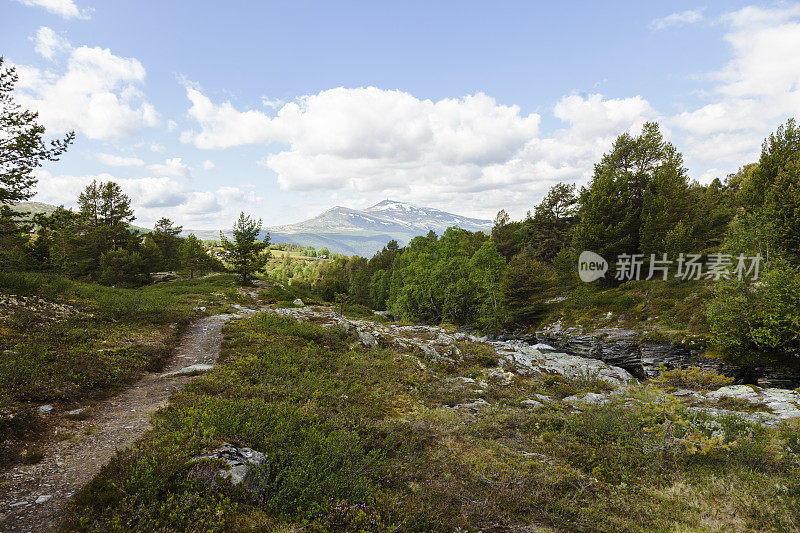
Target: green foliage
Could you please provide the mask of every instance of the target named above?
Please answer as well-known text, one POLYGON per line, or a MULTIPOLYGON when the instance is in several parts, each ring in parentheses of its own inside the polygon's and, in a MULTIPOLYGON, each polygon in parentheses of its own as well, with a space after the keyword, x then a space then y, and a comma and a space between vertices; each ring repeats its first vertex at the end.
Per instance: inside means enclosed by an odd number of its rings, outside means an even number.
POLYGON ((499 301, 500 280, 506 265, 493 243, 485 241, 485 236, 456 228, 448 228, 440 238, 420 237, 413 239, 393 264, 387 306, 395 316, 403 319, 438 323, 443 320, 457 324, 470 324, 482 327, 497 327, 502 317, 499 301))
POLYGON ((57 161, 59 156, 64 153, 76 135, 70 131, 63 139, 50 141, 49 147, 44 141, 45 128, 37 123, 38 113, 22 109, 19 105, 14 102, 13 91, 18 78, 14 67, 4 66, 4 58, 0 55, 0 204, 13 203, 28 199, 33 195, 32 188, 36 181, 33 171, 45 161, 57 161))
POLYGON ((779 174, 786 171, 788 166, 796 162, 800 149, 800 129, 794 119, 789 119, 786 123, 780 126, 777 131, 769 135, 762 145, 762 152, 758 164, 748 172, 742 182, 739 195, 741 203, 750 211, 759 211, 764 204, 775 186, 779 174))
POLYGON ((688 198, 688 184, 682 158, 673 145, 665 141, 656 123, 646 123, 639 137, 633 137, 626 133, 617 138, 612 148, 596 166, 590 187, 581 191, 581 220, 576 227, 574 244, 577 250, 591 250, 610 258, 623 254, 661 252, 668 232, 681 220, 686 218, 689 211, 688 198))
POLYGON ((149 280, 147 264, 141 254, 137 252, 131 252, 127 250, 121 249, 108 251, 101 256, 100 265, 99 282, 104 285, 139 286, 148 282, 149 280))
POLYGON ((689 367, 684 369, 678 368, 670 370, 662 366, 659 370, 658 378, 655 380, 660 386, 681 389, 714 390, 733 383, 733 378, 722 375, 712 370, 704 369, 697 367, 689 367))
POLYGON ((188 271, 190 280, 194 278, 195 273, 200 273, 220 269, 213 258, 207 252, 205 247, 202 243, 193 233, 180 242, 178 253, 179 262, 182 270, 188 271))
POLYGON ((544 294, 549 285, 553 275, 552 271, 544 264, 524 254, 519 254, 510 261, 506 269, 501 284, 502 299, 504 308, 508 310, 509 318, 512 323, 534 323, 541 318, 546 306, 544 294))
POLYGON ((759 281, 754 283, 734 280, 719 283, 715 288, 714 297, 708 304, 708 315, 717 348, 725 355, 735 361, 749 363, 769 361, 795 365, 800 357, 800 275, 798 269, 783 261, 773 261, 766 270, 759 281))
POLYGON ((269 245, 269 235, 267 234, 263 241, 257 240, 261 229, 261 220, 256 221, 242 212, 232 230, 233 236, 233 241, 230 240, 220 231, 221 243, 226 259, 233 265, 233 269, 240 277, 242 283, 247 284, 253 274, 261 270, 266 264, 270 252, 262 253, 269 245))

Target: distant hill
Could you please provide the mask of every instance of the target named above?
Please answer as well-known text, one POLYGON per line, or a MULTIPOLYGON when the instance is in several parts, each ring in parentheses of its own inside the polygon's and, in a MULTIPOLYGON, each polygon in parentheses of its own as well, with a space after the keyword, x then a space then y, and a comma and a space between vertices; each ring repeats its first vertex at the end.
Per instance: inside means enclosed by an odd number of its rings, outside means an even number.
POLYGON ((493 223, 488 220, 474 219, 427 207, 419 207, 408 203, 390 200, 385 200, 364 210, 359 210, 338 206, 331 208, 318 216, 300 223, 264 228, 271 234, 271 241, 291 243, 320 248, 324 246, 333 252, 349 255, 355 254, 369 257, 382 248, 390 240, 395 239, 402 246, 416 236, 424 235, 432 230, 439 234, 449 227, 456 226, 471 231, 490 231, 493 223))
MULTIPOLYGON (((400 201, 385 200, 364 210, 359 210, 338 206, 331 208, 318 216, 299 223, 265 228, 270 234, 272 242, 292 243, 319 249, 326 247, 332 252, 351 255, 371 256, 393 239, 403 246, 416 236, 424 235, 433 230, 439 235, 449 227, 456 226, 471 231, 491 231, 492 221, 466 217, 427 207, 420 207, 400 201)), ((39 202, 22 202, 15 205, 13 209, 34 214, 54 212, 56 206, 39 202)), ((219 230, 198 230, 184 229, 182 236, 194 233, 199 239, 218 240, 219 230)), ((148 234, 152 229, 132 225, 135 230, 148 234)))
MULTIPOLYGON (((32 219, 34 215, 41 214, 48 215, 54 212, 57 208, 57 206, 40 202, 21 202, 11 205, 12 210, 28 214, 22 218, 28 220, 32 219)), ((149 233, 153 231, 152 229, 142 227, 134 225, 130 225, 130 228, 141 233, 149 233)))

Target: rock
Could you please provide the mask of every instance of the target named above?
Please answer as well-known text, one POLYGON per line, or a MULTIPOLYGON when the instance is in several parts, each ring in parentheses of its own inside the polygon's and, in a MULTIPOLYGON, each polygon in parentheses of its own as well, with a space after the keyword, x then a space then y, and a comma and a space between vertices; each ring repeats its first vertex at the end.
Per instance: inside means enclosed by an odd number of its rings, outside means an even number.
POLYGON ((173 280, 178 279, 178 275, 173 272, 156 272, 150 274, 151 281, 154 283, 159 283, 173 280))
POLYGON ((214 365, 210 364, 195 364, 182 368, 178 370, 162 374, 158 377, 160 379, 183 376, 192 376, 202 374, 207 372, 214 368, 214 365))
POLYGON ((721 398, 728 397, 742 400, 746 400, 755 403, 760 403, 762 395, 760 389, 756 387, 745 385, 732 385, 728 386, 722 387, 714 391, 704 394, 707 398, 717 400, 721 398))
POLYGON ((86 415, 86 409, 84 408, 76 408, 78 409, 71 410, 67 412, 66 413, 67 416, 74 417, 82 417, 85 413, 86 415))
POLYGON ((36 504, 40 504, 44 503, 48 501, 52 498, 52 495, 40 495, 35 501, 36 504))
POLYGON ((769 388, 762 389, 756 386, 742 385, 729 385, 705 394, 706 399, 718 400, 727 397, 743 400, 756 404, 765 404, 777 418, 784 419, 800 417, 800 394, 796 391, 787 389, 769 388))
POLYGON ((546 395, 540 394, 534 394, 533 396, 542 402, 551 402, 555 400, 551 397, 546 395))
POLYGON ((51 413, 54 409, 52 405, 48 404, 37 407, 40 413, 47 414, 51 413))
POLYGON ((377 347, 379 344, 378 340, 372 333, 365 331, 359 330, 358 332, 359 342, 367 347, 377 347))
POLYGON ((196 462, 205 459, 219 459, 227 463, 227 467, 219 470, 218 474, 222 477, 230 480, 233 485, 243 484, 249 490, 254 491, 259 489, 260 476, 254 471, 254 467, 261 467, 267 464, 267 458, 265 454, 249 448, 235 446, 225 442, 222 447, 216 450, 209 455, 196 457, 190 460, 196 462))
POLYGON ((542 351, 541 350, 555 351, 556 349, 553 347, 547 344, 543 343, 537 343, 532 345, 532 348, 542 351))
POLYGON ((297 298, 293 302, 292 301, 293 305, 300 307, 304 307, 305 305, 301 298, 297 298))
POLYGON ((606 404, 609 400, 608 395, 604 394, 594 393, 587 393, 581 396, 579 395, 570 396, 563 399, 564 403, 575 404, 581 403, 594 404, 606 404))
POLYGON ((204 306, 198 306, 193 308, 193 311, 199 313, 206 312, 207 308, 204 306))
POLYGON ((477 398, 469 401, 468 403, 459 404, 452 407, 455 409, 464 409, 476 412, 480 409, 490 406, 489 402, 481 398, 477 398))
POLYGON ((536 400, 530 399, 525 399, 520 402, 520 403, 523 407, 536 408, 540 407, 544 404, 536 400))
POLYGON ((685 389, 681 389, 672 393, 673 396, 681 398, 699 399, 702 395, 696 391, 685 389))

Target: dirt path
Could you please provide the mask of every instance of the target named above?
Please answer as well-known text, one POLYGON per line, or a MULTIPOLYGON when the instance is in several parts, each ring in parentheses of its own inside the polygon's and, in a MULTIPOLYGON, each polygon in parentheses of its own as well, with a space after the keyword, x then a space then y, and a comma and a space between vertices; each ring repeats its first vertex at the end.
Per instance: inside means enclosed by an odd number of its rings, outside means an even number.
POLYGON ((160 373, 147 375, 120 394, 93 406, 85 420, 64 420, 57 425, 55 437, 43 447, 44 459, 35 465, 18 465, 0 475, 0 531, 49 531, 57 525, 70 497, 89 481, 117 451, 129 445, 151 427, 149 421, 152 414, 165 404, 171 393, 190 381, 193 376, 159 377, 163 373, 172 372, 191 365, 214 363, 219 355, 222 339, 222 326, 232 315, 217 315, 199 319, 189 327, 183 336, 172 359, 160 373))

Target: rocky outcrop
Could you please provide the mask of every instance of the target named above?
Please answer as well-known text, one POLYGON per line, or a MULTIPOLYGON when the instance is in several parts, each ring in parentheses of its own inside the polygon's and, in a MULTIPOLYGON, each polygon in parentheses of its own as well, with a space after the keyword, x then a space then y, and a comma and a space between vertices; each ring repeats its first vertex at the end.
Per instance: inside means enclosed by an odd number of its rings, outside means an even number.
POLYGON ((634 376, 622 368, 596 359, 588 359, 578 355, 563 353, 534 346, 518 340, 491 340, 486 337, 478 337, 461 331, 450 331, 438 326, 387 324, 366 320, 345 318, 326 307, 307 306, 303 308, 275 308, 272 312, 323 325, 340 327, 355 337, 361 345, 368 347, 383 346, 393 346, 407 352, 417 352, 423 359, 443 363, 457 363, 464 359, 459 343, 476 343, 492 349, 497 356, 502 371, 509 371, 523 375, 547 373, 573 377, 590 377, 603 380, 616 386, 635 380, 634 376))
POLYGON ((547 343, 556 349, 590 358, 600 360, 608 364, 623 368, 638 378, 651 378, 657 376, 662 365, 668 369, 683 368, 694 366, 720 373, 732 377, 739 383, 757 384, 763 387, 782 388, 794 388, 800 385, 800 371, 767 367, 743 367, 729 364, 716 358, 707 357, 699 350, 677 344, 640 341, 640 332, 618 328, 607 328, 586 332, 578 328, 561 328, 559 323, 548 328, 538 331, 533 335, 524 335, 517 337, 528 342, 547 343))

